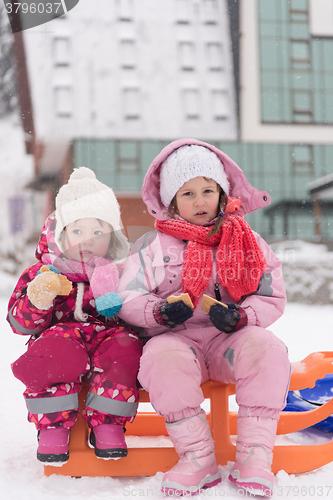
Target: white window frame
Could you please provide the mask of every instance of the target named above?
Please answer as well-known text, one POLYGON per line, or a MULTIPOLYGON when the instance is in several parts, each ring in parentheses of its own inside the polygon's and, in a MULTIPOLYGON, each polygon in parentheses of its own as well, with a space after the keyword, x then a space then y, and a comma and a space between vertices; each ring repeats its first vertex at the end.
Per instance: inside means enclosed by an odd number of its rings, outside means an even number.
POLYGON ((230 116, 230 97, 226 89, 211 89, 211 105, 212 113, 214 120, 227 120, 230 116))
POLYGON ((141 114, 140 95, 140 89, 137 87, 127 87, 123 89, 124 112, 124 116, 126 120, 136 120, 140 119, 141 114))
POLYGON ((133 17, 133 14, 134 4, 133 0, 117 0, 118 16, 118 20, 121 21, 132 21, 133 17))
POLYGON ((72 86, 68 85, 58 85, 54 87, 54 98, 55 114, 57 117, 70 118, 73 114, 73 90, 72 86))
POLYGON ((121 64, 122 68, 127 69, 131 69, 135 68, 136 63, 135 52, 136 47, 135 46, 135 41, 131 39, 124 39, 120 40, 120 46, 121 64))
POLYGON ((217 42, 207 42, 207 53, 208 69, 211 71, 222 71, 224 67, 224 63, 223 46, 220 42, 216 41, 217 42))
POLYGON ((53 39, 53 54, 54 64, 57 66, 69 66, 70 62, 70 41, 68 37, 62 36, 58 36, 53 39))
POLYGON ((176 0, 176 22, 179 24, 189 24, 192 19, 192 15, 193 15, 191 7, 193 7, 193 3, 191 1, 187 0, 176 0))
POLYGON ((180 42, 179 43, 179 47, 180 65, 181 69, 185 71, 194 71, 195 67, 195 46, 193 42, 189 41, 182 41, 180 42))
POLYGON ((195 88, 187 88, 183 90, 183 99, 185 112, 185 116, 187 120, 196 120, 200 119, 200 93, 199 89, 195 88))
POLYGON ((202 3, 203 9, 203 16, 205 24, 217 24, 217 16, 219 9, 219 7, 218 0, 201 0, 204 2, 202 3))

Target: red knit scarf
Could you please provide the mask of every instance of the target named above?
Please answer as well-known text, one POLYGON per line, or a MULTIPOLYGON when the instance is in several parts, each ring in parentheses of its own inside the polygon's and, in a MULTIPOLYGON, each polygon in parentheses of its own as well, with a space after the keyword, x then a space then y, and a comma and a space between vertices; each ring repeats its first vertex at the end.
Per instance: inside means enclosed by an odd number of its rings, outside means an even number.
MULTIPOLYGON (((162 221, 156 220, 155 227, 159 231, 183 240, 189 240, 185 253, 182 269, 182 291, 189 294, 195 308, 201 296, 208 286, 212 275, 212 247, 218 245, 216 258, 218 279, 220 283, 237 302, 243 296, 257 291, 259 281, 266 268, 266 262, 263 254, 249 226, 245 221, 242 216, 230 214, 230 208, 225 210, 224 222, 219 232, 207 237, 212 227, 197 226, 185 221, 173 219, 162 221)), ((232 207, 234 211, 238 210, 240 205, 239 200, 228 198, 228 205, 232 207)))

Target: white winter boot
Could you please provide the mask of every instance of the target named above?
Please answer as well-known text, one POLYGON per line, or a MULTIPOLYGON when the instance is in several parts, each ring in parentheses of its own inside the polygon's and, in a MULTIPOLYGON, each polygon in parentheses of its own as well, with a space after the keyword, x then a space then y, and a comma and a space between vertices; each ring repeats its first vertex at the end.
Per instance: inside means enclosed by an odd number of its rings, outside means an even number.
POLYGON ((201 410, 201 413, 174 423, 167 423, 166 426, 168 433, 180 458, 179 462, 168 472, 165 475, 162 482, 162 491, 165 495, 170 496, 190 495, 199 493, 201 488, 209 488, 217 484, 221 481, 221 477, 216 462, 214 451, 214 444, 206 417, 205 412, 201 410))

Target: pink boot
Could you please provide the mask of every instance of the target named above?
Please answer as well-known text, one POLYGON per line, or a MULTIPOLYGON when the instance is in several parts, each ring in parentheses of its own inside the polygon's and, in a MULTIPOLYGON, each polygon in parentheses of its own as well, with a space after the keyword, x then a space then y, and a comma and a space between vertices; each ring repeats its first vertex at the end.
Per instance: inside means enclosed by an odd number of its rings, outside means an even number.
POLYGON ((68 445, 69 441, 70 430, 62 427, 55 428, 49 428, 38 431, 38 442, 37 459, 42 462, 62 465, 68 461, 69 457, 69 449, 68 445))
POLYGON ((102 424, 91 428, 88 445, 95 449, 95 454, 98 458, 102 458, 106 460, 113 459, 118 459, 127 456, 127 446, 124 437, 124 430, 122 425, 114 424, 102 424))
POLYGON ((162 482, 162 491, 166 496, 175 495, 190 495, 199 493, 201 488, 208 488, 218 484, 221 480, 214 453, 214 444, 206 417, 205 412, 201 410, 201 413, 174 423, 167 423, 166 426, 168 433, 180 458, 179 462, 168 472, 165 475, 162 482))
POLYGON ((276 436, 277 420, 271 418, 253 417, 239 417, 237 425, 237 440, 236 445, 237 451, 235 464, 229 476, 229 480, 246 491, 254 495, 271 496, 274 483, 274 476, 271 470, 271 466, 273 454, 272 452, 276 436))

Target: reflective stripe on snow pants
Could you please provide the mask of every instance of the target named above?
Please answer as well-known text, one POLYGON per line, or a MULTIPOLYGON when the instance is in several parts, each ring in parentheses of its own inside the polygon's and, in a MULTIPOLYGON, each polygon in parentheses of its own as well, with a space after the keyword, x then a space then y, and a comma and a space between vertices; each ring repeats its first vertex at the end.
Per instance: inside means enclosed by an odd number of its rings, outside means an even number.
POLYGON ((136 402, 131 402, 121 401, 114 399, 108 398, 89 392, 88 393, 86 403, 86 407, 106 413, 111 415, 124 416, 135 416, 137 411, 138 403, 136 402))
POLYGON ((33 414, 44 414, 51 413, 60 412, 68 410, 74 410, 79 408, 78 393, 74 393, 72 394, 64 395, 64 396, 44 398, 25 398, 26 405, 29 412, 33 414))

